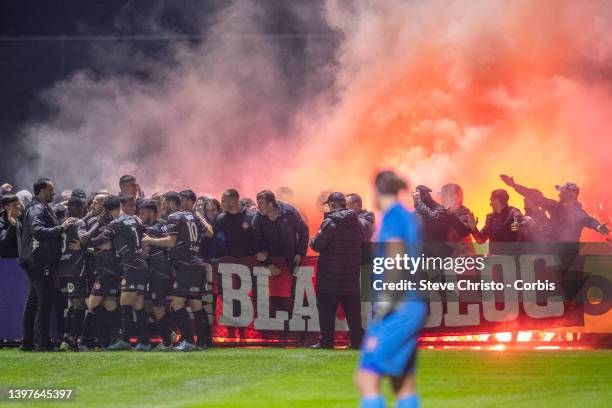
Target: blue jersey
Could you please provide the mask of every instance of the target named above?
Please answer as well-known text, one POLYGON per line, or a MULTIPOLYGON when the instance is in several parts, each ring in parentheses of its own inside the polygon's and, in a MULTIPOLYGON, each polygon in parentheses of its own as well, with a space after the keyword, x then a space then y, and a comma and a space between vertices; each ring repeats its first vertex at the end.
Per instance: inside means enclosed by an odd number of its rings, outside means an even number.
POLYGON ((399 240, 404 242, 406 251, 409 256, 416 257, 420 256, 421 245, 420 241, 419 224, 417 219, 414 213, 409 211, 400 203, 396 202, 384 212, 378 235, 377 242, 387 242, 399 240))
MULTIPOLYGON (((374 320, 370 325, 367 331, 361 347, 360 368, 381 375, 399 376, 414 371, 419 334, 424 323, 427 312, 426 304, 412 291, 408 291, 401 301, 389 308, 383 307, 384 312, 379 315, 380 319, 374 320)), ((407 254, 414 257, 421 256, 420 247, 419 224, 414 214, 406 209, 399 203, 395 203, 384 212, 378 235, 377 241, 382 243, 396 241, 403 242, 407 254)), ((380 245, 380 251, 384 251, 384 246, 380 245)), ((387 254, 377 254, 377 256, 387 256, 387 254)))
MULTIPOLYGON (((420 229, 419 222, 415 214, 406 209, 401 203, 397 202, 387 209, 383 215, 377 239, 378 243, 376 257, 388 257, 384 243, 389 242, 402 242, 404 247, 403 251, 411 257, 419 257, 421 253, 420 229)), ((386 314, 394 305, 389 303, 385 304, 377 304, 375 314, 380 316, 386 314)), ((394 303, 400 300, 414 299, 418 297, 418 290, 406 292, 405 296, 393 300, 394 303)), ((407 271, 404 278, 416 281, 418 274, 412 274, 407 271)), ((374 299, 379 300, 380 293, 374 293, 374 299)))

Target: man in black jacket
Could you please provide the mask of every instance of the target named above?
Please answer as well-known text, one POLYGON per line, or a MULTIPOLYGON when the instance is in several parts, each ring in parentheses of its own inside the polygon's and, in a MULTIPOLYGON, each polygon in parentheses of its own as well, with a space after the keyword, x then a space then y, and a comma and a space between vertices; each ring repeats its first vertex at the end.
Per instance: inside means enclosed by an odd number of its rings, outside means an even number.
POLYGON ((374 233, 375 229, 375 215, 373 212, 363 209, 363 205, 361 196, 355 193, 351 193, 346 196, 347 204, 347 208, 352 210, 356 212, 360 223, 364 232, 363 239, 364 242, 368 242, 372 237, 374 233))
POLYGON ((269 190, 263 190, 257 194, 257 201, 258 211, 253 220, 254 241, 257 260, 272 269, 276 276, 279 272, 272 264, 270 257, 283 257, 290 271, 294 271, 300 264, 302 257, 306 255, 308 244, 309 230, 299 213, 293 206, 276 200, 273 192, 269 190))
POLYGON ((13 194, 7 194, 2 196, 1 201, 2 205, 0 209, 0 258, 18 258, 17 227, 18 220, 22 209, 18 197, 13 194))
POLYGON ((356 213, 347 207, 345 196, 339 192, 332 192, 325 202, 329 207, 330 211, 325 213, 323 222, 317 233, 310 241, 310 247, 320 254, 317 261, 316 292, 321 336, 320 343, 312 348, 333 348, 335 317, 338 303, 342 304, 349 328, 352 348, 359 348, 363 335, 361 316, 360 284, 359 284, 363 230, 356 213))
POLYGON ((25 209, 22 215, 18 229, 18 237, 20 248, 20 264, 26 272, 30 283, 30 288, 23 315, 23 337, 21 349, 25 351, 34 349, 34 322, 37 321, 38 341, 36 349, 42 351, 53 350, 49 337, 49 330, 50 310, 53 299, 53 280, 57 272, 57 267, 61 252, 61 236, 77 219, 69 218, 60 224, 49 204, 53 202, 54 194, 54 186, 52 181, 46 178, 41 178, 34 184, 33 189, 35 197, 25 209))

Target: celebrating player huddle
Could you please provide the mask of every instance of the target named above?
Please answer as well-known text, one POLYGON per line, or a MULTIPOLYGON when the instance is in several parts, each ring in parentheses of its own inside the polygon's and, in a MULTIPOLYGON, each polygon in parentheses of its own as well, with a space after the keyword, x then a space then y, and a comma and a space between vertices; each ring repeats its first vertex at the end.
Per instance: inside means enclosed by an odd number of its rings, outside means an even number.
POLYGON ((156 348, 164 350, 196 351, 211 345, 210 324, 202 303, 205 275, 204 261, 199 250, 202 237, 213 237, 212 227, 201 214, 181 209, 182 197, 178 192, 165 193, 162 199, 148 199, 139 203, 137 216, 134 196, 122 194, 118 197, 102 192, 94 197, 88 213, 83 217, 84 201, 74 196, 68 202, 68 227, 62 235, 62 254, 59 265, 62 292, 70 299, 65 334, 61 349, 77 349, 85 351, 95 347, 103 347, 107 350, 131 350, 130 339, 137 338, 136 351, 150 351, 151 347, 146 325, 148 318, 145 309, 145 297, 150 295, 153 305, 153 315, 163 342, 156 348), (183 340, 175 346, 176 337, 167 314, 168 299, 183 340), (197 339, 196 343, 187 308, 187 300, 193 314, 197 339), (167 215, 167 221, 159 219, 161 208, 167 215))

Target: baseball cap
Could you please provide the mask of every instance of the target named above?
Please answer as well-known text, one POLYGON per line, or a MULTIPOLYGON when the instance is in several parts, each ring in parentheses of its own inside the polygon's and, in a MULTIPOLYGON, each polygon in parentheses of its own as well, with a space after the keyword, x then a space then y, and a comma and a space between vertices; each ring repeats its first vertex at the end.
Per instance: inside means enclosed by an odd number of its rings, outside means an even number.
POLYGON ((334 203, 346 203, 346 199, 344 194, 340 192, 334 192, 330 193, 326 201, 323 202, 323 204, 334 203))
POLYGON ((74 189, 71 194, 71 197, 75 197, 79 199, 86 200, 87 197, 85 191, 82 189, 74 189))
POLYGON ((575 183, 571 182, 567 182, 562 185, 555 185, 555 189, 561 192, 574 192, 579 193, 579 188, 575 183))

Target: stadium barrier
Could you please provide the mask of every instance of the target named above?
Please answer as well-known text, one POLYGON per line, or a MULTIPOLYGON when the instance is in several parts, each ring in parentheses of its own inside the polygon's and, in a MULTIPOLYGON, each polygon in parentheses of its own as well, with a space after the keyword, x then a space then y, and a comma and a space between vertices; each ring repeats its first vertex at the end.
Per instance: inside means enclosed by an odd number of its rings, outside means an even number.
MULTIPOLYGON (((213 338, 217 341, 243 344, 258 343, 290 343, 302 341, 309 332, 315 339, 319 329, 316 301, 316 257, 305 257, 292 277, 283 259, 273 259, 274 264, 283 272, 274 277, 268 268, 263 266, 252 257, 234 258, 227 257, 207 264, 207 293, 203 298, 213 324, 213 338)), ((580 255, 581 270, 578 281, 580 294, 595 292, 593 299, 587 296, 581 301, 560 300, 551 296, 529 300, 512 288, 497 293, 493 299, 481 297, 457 300, 442 290, 428 292, 430 309, 423 337, 534 330, 549 330, 562 327, 569 327, 582 332, 612 333, 612 310, 609 275, 612 270, 612 257, 601 253, 593 255, 580 255)), ((10 340, 19 339, 21 317, 28 286, 25 274, 14 259, 0 259, 0 273, 2 277, 0 288, 0 339, 10 340)), ((527 257, 511 255, 516 261, 507 263, 509 255, 491 264, 506 265, 498 270, 497 279, 503 281, 534 278, 534 267, 539 257, 531 254, 527 257)), ((337 339, 340 344, 348 342, 347 325, 340 305, 336 319, 337 339)), ((372 302, 363 301, 362 307, 364 327, 372 315, 372 302)), ((364 286, 362 278, 362 300, 370 296, 364 286)), ((370 274, 371 268, 365 265, 362 269, 370 274)), ((481 276, 472 274, 471 278, 478 281, 481 276)))

